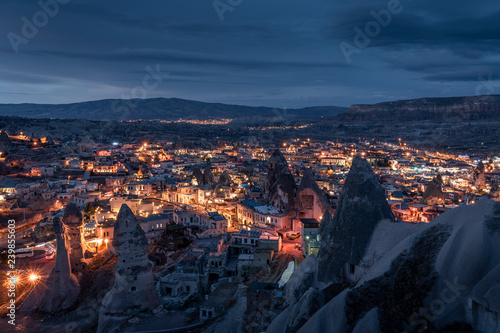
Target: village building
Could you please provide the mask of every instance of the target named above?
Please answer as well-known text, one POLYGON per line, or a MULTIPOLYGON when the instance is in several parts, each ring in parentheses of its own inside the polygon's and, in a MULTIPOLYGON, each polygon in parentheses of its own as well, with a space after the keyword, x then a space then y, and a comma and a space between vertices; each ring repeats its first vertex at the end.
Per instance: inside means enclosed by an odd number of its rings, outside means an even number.
POLYGON ((312 254, 317 256, 320 248, 319 233, 320 222, 315 219, 300 219, 301 225, 300 233, 301 235, 301 245, 303 253, 306 257, 312 254))

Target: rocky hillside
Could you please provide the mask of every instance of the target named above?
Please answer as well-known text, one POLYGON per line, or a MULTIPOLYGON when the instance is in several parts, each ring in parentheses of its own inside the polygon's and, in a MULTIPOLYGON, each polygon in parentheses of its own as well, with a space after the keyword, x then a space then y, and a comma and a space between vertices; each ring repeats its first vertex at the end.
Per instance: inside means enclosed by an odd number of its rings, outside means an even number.
POLYGON ((485 96, 460 97, 440 98, 425 98, 361 105, 353 105, 345 112, 337 116, 332 117, 329 120, 348 122, 388 122, 435 121, 461 121, 465 120, 470 121, 487 120, 491 119, 500 120, 500 95, 489 95, 485 96))
POLYGON ((391 221, 391 213, 384 213, 387 203, 377 199, 378 186, 369 167, 364 167, 365 161, 358 159, 351 169, 334 218, 327 214, 322 218, 320 258, 310 255, 293 273, 284 288, 285 303, 283 311, 276 317, 268 328, 266 333, 361 332, 473 332, 499 332, 500 290, 500 203, 484 198, 474 205, 455 208, 441 215, 430 223, 411 225, 391 221), (367 206, 376 211, 369 222, 362 219, 370 219, 362 206, 367 206))
POLYGON ((111 99, 68 104, 0 104, 0 116, 15 116, 40 119, 45 118, 72 119, 105 120, 177 120, 181 118, 186 119, 216 119, 225 118, 229 119, 254 117, 273 118, 279 117, 288 122, 299 120, 316 119, 333 116, 345 111, 345 107, 325 106, 283 110, 266 107, 255 107, 214 103, 207 103, 174 98, 154 98, 150 99, 135 99, 131 100, 111 99))
MULTIPOLYGON (((297 332, 421 332, 499 332, 500 327, 497 319, 500 311, 500 259, 498 248, 500 237, 500 203, 484 199, 472 206, 463 206, 447 212, 396 245, 373 265, 359 281, 339 294, 308 318, 306 322, 297 332)), ((385 237, 400 238, 400 234, 392 233, 385 237)), ((267 332, 277 332, 281 330, 271 330, 267 332)))

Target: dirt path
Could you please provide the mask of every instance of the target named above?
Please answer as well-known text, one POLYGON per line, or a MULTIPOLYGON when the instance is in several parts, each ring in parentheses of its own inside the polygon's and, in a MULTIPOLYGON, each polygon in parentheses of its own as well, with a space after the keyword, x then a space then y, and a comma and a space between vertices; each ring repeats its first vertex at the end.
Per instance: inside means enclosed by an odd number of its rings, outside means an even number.
POLYGON ((264 279, 265 282, 276 283, 279 281, 283 273, 286 269, 289 263, 289 262, 294 260, 294 258, 291 254, 285 253, 279 255, 276 263, 271 267, 270 274, 266 277, 264 279))

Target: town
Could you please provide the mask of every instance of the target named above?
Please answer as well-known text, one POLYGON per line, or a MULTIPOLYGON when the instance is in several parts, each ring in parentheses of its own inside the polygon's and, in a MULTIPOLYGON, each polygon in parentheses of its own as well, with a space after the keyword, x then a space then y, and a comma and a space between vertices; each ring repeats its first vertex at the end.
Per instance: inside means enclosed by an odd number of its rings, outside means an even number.
MULTIPOLYGON (((323 220, 333 216, 354 158, 362 158, 370 164, 382 187, 396 223, 407 224, 429 223, 442 213, 460 206, 472 205, 483 197, 500 200, 500 157, 420 150, 405 142, 389 143, 365 138, 324 141, 307 138, 284 139, 273 144, 256 138, 234 142, 191 138, 160 142, 148 141, 80 145, 78 151, 70 151, 65 143, 46 137, 39 138, 3 130, 0 134, 0 157, 2 175, 0 179, 0 215, 2 219, 2 262, 7 260, 7 219, 16 219, 16 258, 23 266, 18 275, 20 309, 54 313, 63 310, 69 311, 92 297, 96 313, 101 303, 113 313, 99 317, 99 331, 104 332, 122 311, 127 298, 152 310, 152 318, 136 312, 125 324, 132 329, 140 323, 141 330, 216 327, 227 325, 221 318, 229 315, 239 317, 248 332, 258 332, 269 325, 273 318, 268 313, 282 308, 285 300, 281 289, 296 268, 311 254, 317 256, 321 245, 320 231, 323 220), (46 276, 67 272, 66 277, 60 277, 67 289, 57 291, 46 276), (110 289, 115 271, 114 285, 109 294, 96 296, 98 291, 110 289), (122 268, 119 260, 122 256, 134 258, 122 268), (59 259, 65 251, 68 262, 59 259), (118 289, 130 291, 126 296, 118 289)), ((83 326, 94 327, 97 319, 91 316, 83 326)))

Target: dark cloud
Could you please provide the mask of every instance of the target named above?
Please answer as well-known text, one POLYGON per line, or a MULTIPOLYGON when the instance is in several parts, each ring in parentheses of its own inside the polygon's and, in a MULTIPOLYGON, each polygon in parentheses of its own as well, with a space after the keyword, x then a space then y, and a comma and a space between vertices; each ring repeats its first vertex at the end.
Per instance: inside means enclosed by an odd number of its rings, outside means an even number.
POLYGON ((200 0, 185 1, 73 0, 59 8, 59 13, 49 20, 27 44, 20 44, 18 53, 14 53, 7 35, 12 32, 20 35, 24 16, 30 20, 40 9, 37 1, 2 0, 0 54, 0 102, 30 102, 53 103, 109 98, 119 98, 141 83, 147 73, 146 66, 159 66, 169 76, 156 88, 148 92, 148 97, 173 97, 241 104, 297 107, 313 105, 345 105, 377 102, 392 99, 454 95, 473 95, 481 76, 493 81, 499 80, 500 56, 500 5, 497 1, 401 0, 402 12, 392 16, 390 24, 382 29, 359 54, 353 54, 351 64, 347 63, 339 46, 341 42, 353 43, 355 26, 363 29, 373 18, 370 11, 378 12, 387 8, 388 0, 357 0, 350 2, 319 0, 309 3, 298 0, 244 0, 221 20, 212 5, 212 1, 200 0))
POLYGON ((436 74, 430 75, 423 77, 423 79, 431 81, 445 82, 449 81, 452 82, 456 81, 473 82, 477 82, 483 80, 493 80, 493 77, 497 78, 500 72, 497 68, 480 67, 482 68, 473 69, 465 71, 461 71, 445 72, 440 74, 436 74))

